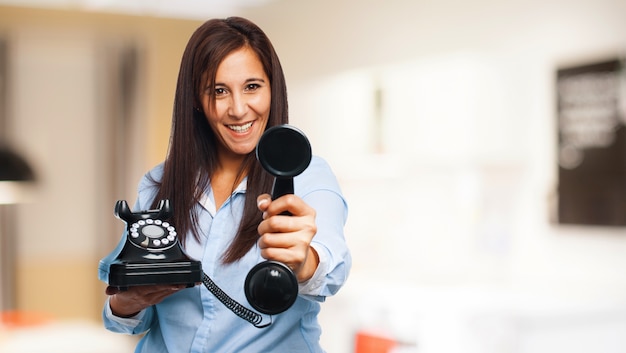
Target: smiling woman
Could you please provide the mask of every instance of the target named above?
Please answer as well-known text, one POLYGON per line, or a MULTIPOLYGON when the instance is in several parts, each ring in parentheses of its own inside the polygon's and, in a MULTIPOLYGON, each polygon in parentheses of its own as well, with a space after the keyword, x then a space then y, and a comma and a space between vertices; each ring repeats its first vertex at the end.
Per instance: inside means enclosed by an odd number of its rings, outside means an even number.
MULTIPOLYGON (((338 291, 346 281, 351 265, 351 257, 342 232, 347 216, 347 206, 333 172, 323 159, 314 155, 297 178, 298 188, 288 194, 270 197, 274 177, 265 171, 257 159, 255 150, 264 133, 273 127, 288 124, 286 84, 280 62, 271 42, 259 27, 244 18, 231 17, 206 21, 191 36, 182 57, 177 85, 169 150, 164 162, 148 172, 141 182, 135 210, 154 210, 160 200, 169 200, 174 209, 168 223, 174 224, 181 244, 188 255, 202 262, 203 282, 209 290, 168 284, 131 286, 125 291, 107 290, 108 297, 103 314, 105 325, 111 331, 144 335, 135 352, 323 352, 320 343, 320 327, 317 320, 321 302, 338 291), (293 272, 289 305, 276 310, 260 311, 272 316, 267 325, 246 324, 241 314, 250 304, 244 284, 251 269, 265 260, 281 263, 293 272), (233 301, 245 307, 229 305, 233 301)), ((105 274, 113 256, 102 259, 100 267, 105 274)), ((118 249, 122 249, 125 239, 123 235, 118 249)))

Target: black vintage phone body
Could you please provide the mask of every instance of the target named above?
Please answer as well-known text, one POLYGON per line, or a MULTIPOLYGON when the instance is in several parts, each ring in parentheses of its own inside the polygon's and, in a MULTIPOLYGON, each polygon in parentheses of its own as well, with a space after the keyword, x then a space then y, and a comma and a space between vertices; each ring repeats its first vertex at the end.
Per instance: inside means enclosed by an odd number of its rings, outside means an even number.
POLYGON ((167 221, 171 215, 171 210, 169 200, 161 200, 158 205, 158 209, 142 211, 137 213, 131 212, 126 201, 120 199, 115 206, 115 216, 126 223, 126 241, 118 256, 110 265, 108 283, 111 286, 124 290, 131 286, 167 284, 184 284, 190 287, 202 281, 202 269, 201 262, 190 258, 182 249, 174 226, 167 221))

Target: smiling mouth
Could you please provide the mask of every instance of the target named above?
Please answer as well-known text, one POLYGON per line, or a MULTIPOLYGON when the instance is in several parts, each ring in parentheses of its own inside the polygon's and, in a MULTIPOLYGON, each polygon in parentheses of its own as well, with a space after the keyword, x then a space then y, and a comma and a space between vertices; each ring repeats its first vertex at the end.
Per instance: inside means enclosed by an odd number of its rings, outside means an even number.
POLYGON ((227 125, 227 127, 233 131, 240 133, 243 133, 248 131, 253 124, 253 122, 251 122, 241 125, 227 125))

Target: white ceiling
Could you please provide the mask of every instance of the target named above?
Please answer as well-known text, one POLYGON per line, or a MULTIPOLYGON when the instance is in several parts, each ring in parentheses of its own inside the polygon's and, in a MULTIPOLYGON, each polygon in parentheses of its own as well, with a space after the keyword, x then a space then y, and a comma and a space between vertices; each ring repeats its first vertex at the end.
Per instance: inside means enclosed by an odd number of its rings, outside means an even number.
POLYGON ((0 0, 0 5, 46 8, 55 9, 64 9, 114 13, 149 16, 191 19, 205 19, 210 16, 221 16, 236 13, 246 8, 263 6, 275 0, 0 0))

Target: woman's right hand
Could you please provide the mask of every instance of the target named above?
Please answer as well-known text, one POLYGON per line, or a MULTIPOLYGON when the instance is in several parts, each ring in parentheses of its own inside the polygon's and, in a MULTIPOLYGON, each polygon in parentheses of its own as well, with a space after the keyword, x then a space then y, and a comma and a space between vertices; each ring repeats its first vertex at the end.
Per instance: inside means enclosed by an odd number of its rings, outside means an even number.
POLYGON ((119 291, 117 288, 109 286, 106 289, 106 294, 111 296, 109 303, 111 310, 115 316, 127 318, 134 316, 147 307, 160 303, 166 297, 188 286, 182 284, 180 285, 155 285, 133 286, 124 291, 119 291))

